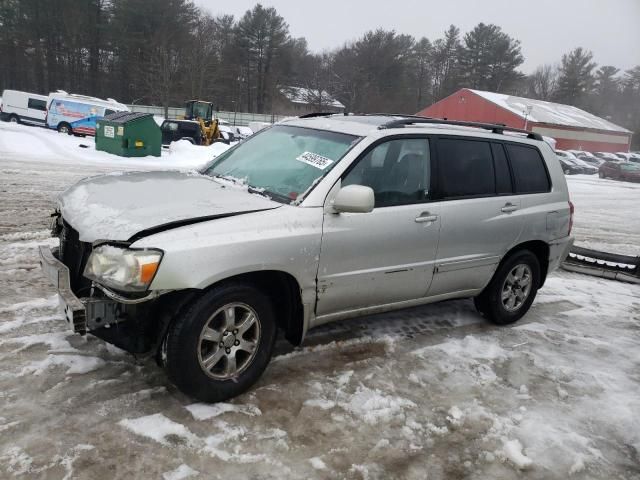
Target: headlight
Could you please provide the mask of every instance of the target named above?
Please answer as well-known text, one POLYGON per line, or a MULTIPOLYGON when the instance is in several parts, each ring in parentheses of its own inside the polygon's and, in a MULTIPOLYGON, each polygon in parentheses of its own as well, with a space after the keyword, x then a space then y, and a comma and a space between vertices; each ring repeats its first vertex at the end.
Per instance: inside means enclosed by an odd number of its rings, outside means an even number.
POLYGON ((144 291, 149 287, 155 275, 163 255, 162 251, 149 249, 135 250, 106 245, 100 245, 93 250, 87 262, 84 272, 84 276, 105 286, 126 291, 144 291))

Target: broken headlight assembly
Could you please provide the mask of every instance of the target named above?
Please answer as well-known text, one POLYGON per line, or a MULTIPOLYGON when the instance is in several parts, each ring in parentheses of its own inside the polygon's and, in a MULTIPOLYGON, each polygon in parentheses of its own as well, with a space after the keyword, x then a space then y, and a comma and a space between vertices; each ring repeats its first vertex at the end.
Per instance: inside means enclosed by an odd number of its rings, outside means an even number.
POLYGON ((104 244, 94 248, 87 262, 84 272, 85 277, 94 281, 101 285, 122 291, 138 292, 147 290, 155 276, 163 255, 162 250, 148 249, 137 250, 104 244))

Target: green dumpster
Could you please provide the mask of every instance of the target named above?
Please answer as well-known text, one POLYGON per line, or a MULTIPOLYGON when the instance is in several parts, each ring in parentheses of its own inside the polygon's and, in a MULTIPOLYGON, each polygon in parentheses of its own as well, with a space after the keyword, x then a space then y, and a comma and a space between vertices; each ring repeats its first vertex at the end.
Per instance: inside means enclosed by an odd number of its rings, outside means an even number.
POLYGON ((95 140, 96 149, 124 157, 139 157, 151 155, 159 157, 161 153, 161 131, 154 119, 152 114, 132 112, 117 112, 105 116, 97 122, 95 140))

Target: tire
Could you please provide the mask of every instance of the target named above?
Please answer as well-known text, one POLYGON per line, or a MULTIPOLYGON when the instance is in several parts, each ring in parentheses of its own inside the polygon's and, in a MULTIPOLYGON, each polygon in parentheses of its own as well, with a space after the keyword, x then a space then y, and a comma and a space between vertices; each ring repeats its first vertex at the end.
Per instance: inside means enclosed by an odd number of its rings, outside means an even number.
POLYGON ((57 127, 57 131, 60 133, 71 135, 73 134, 72 128, 68 123, 62 122, 57 127))
POLYGON ((537 258, 530 250, 519 250, 510 255, 501 263, 490 282, 480 295, 474 298, 476 309, 486 318, 493 323, 499 325, 507 325, 515 322, 526 314, 535 298, 540 284, 540 266, 537 258), (528 291, 522 280, 516 280, 515 284, 516 288, 510 287, 511 279, 517 279, 519 273, 523 273, 522 278, 528 278, 528 291), (503 302, 503 292, 507 297, 503 302), (509 304, 516 298, 512 305, 509 304), (511 276, 515 272, 515 277, 511 276), (525 294, 524 298, 520 298, 525 294))
POLYGON ((213 288, 194 301, 171 325, 167 334, 164 364, 170 380, 184 393, 203 402, 214 402, 225 401, 246 391, 257 381, 270 361, 276 336, 276 323, 271 301, 262 291, 248 284, 230 283, 213 288), (248 320, 250 315, 255 315, 255 321, 242 333, 242 319, 248 320), (231 356, 235 359, 236 369, 231 371, 231 356), (230 309, 234 311, 235 319, 227 313, 230 309), (206 365, 208 359, 211 363, 206 365))
POLYGON ((17 124, 21 123, 19 116, 12 114, 11 116, 10 114, 9 121, 11 123, 17 123, 17 124))

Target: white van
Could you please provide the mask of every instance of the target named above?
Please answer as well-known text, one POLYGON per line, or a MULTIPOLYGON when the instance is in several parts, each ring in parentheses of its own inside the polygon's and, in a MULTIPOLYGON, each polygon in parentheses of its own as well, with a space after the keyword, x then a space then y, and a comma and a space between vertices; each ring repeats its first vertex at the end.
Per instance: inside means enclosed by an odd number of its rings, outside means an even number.
POLYGON ((128 107, 110 98, 105 100, 94 97, 68 93, 59 89, 56 93, 50 93, 47 102, 46 126, 62 133, 88 135, 95 135, 97 121, 106 115, 117 112, 129 111, 128 107))
POLYGON ((12 90, 4 90, 2 96, 2 101, 0 104, 0 119, 6 121, 17 123, 29 123, 44 126, 47 110, 47 96, 27 92, 12 90))

